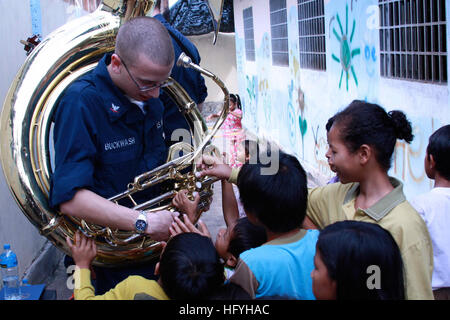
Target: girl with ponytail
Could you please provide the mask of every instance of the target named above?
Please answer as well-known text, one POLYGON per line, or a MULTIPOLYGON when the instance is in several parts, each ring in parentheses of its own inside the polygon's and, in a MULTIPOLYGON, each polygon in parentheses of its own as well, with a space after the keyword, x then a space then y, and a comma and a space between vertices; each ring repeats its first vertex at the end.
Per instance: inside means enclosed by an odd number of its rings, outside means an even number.
MULTIPOLYGON (((227 142, 227 163, 232 167, 240 167, 243 163, 239 162, 237 158, 239 145, 241 144, 245 137, 243 132, 241 119, 243 115, 242 110, 241 102, 240 98, 238 94, 230 94, 230 98, 229 113, 222 126, 224 136, 227 142)), ((211 120, 220 116, 220 112, 216 114, 213 114, 207 117, 207 120, 211 120)))
MULTIPOLYGON (((403 192, 403 183, 388 175, 397 138, 410 143, 413 139, 411 124, 402 111, 387 112, 378 105, 356 100, 344 109, 333 116, 327 134, 329 148, 326 154, 331 170, 335 171, 340 182, 310 190, 309 195, 307 215, 304 224, 305 228, 317 227, 321 229, 337 221, 352 220, 376 223, 390 232, 398 244, 404 261, 406 290, 406 299, 433 299, 431 287, 431 277, 433 268, 432 247, 427 227, 422 219, 408 202, 403 192)), ((383 277, 383 270, 379 276, 383 277)))

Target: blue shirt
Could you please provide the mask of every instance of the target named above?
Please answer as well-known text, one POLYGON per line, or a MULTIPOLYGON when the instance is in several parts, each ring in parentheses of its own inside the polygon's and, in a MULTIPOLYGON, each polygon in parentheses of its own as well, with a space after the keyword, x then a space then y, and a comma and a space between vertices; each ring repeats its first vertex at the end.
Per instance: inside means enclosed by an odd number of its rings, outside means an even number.
MULTIPOLYGON (((166 27, 171 37, 175 55, 175 63, 170 76, 177 81, 186 91, 194 102, 197 104, 203 103, 207 95, 207 89, 204 78, 199 72, 189 68, 180 67, 175 64, 182 52, 184 52, 189 56, 195 64, 199 64, 201 59, 198 51, 194 44, 187 39, 183 34, 173 27, 163 18, 161 14, 153 16, 158 20, 166 27)), ((162 92, 160 98, 163 103, 165 108, 164 113, 164 131, 169 145, 173 131, 179 128, 190 130, 190 128, 184 116, 179 111, 177 106, 169 97, 166 93, 162 92)))
MULTIPOLYGON (((164 141, 163 124, 163 105, 159 99, 151 99, 145 102, 145 114, 123 94, 121 90, 114 85, 106 68, 111 59, 111 54, 106 54, 99 62, 96 68, 79 79, 70 86, 62 98, 55 113, 54 139, 55 155, 55 169, 51 178, 50 205, 55 208, 60 204, 72 199, 78 189, 83 188, 90 190, 103 197, 108 198, 126 190, 127 184, 133 181, 135 176, 152 169, 164 163, 167 156, 167 148, 164 141)), ((159 193, 158 187, 139 194, 136 199, 148 199, 159 193)))
POLYGON ((302 230, 290 238, 284 239, 276 239, 256 248, 244 252, 240 254, 240 260, 230 281, 240 285, 256 298, 267 297, 281 297, 305 300, 314 300, 315 298, 312 289, 312 282, 311 273, 314 268, 314 259, 316 248, 316 244, 319 234, 319 230, 302 230))

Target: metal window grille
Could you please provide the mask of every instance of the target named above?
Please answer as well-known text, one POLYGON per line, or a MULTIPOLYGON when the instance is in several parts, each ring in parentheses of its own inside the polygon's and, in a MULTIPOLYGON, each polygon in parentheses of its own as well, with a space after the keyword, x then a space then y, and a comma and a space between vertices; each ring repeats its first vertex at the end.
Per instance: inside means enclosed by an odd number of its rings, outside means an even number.
POLYGON ((299 40, 300 62, 301 67, 303 68, 319 70, 326 70, 326 59, 325 36, 325 25, 324 2, 323 0, 298 0, 298 18, 299 40))
POLYGON ((379 0, 380 16, 380 71, 382 77, 402 79, 441 84, 447 83, 447 59, 446 26, 446 15, 445 0, 379 0))
POLYGON ((271 32, 272 54, 272 61, 273 65, 285 66, 289 66, 288 43, 288 32, 287 19, 286 0, 270 0, 270 16, 271 32))
POLYGON ((255 61, 255 52, 254 35, 254 31, 253 16, 252 7, 250 7, 243 10, 244 34, 245 45, 246 59, 249 61, 255 61))

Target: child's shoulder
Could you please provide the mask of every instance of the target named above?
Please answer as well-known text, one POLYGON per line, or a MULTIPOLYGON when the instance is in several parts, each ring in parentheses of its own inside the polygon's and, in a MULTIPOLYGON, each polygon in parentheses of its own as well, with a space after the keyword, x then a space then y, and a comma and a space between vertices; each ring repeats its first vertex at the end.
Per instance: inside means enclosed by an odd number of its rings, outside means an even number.
POLYGON ((256 248, 251 249, 241 253, 241 258, 245 261, 255 260, 260 261, 269 260, 273 262, 274 256, 281 256, 288 252, 296 252, 300 251, 303 252, 309 248, 313 249, 315 252, 315 247, 319 234, 319 230, 311 230, 301 229, 300 231, 292 236, 285 238, 279 238, 268 242, 256 248))
POLYGON ((416 209, 411 205, 409 201, 403 201, 393 208, 389 214, 381 220, 380 225, 391 233, 396 240, 400 247, 423 241, 429 239, 426 223, 416 209))
POLYGON ((423 216, 437 210, 442 210, 444 211, 450 209, 450 188, 440 188, 434 188, 427 192, 416 196, 410 199, 409 201, 412 207, 422 216, 423 216))

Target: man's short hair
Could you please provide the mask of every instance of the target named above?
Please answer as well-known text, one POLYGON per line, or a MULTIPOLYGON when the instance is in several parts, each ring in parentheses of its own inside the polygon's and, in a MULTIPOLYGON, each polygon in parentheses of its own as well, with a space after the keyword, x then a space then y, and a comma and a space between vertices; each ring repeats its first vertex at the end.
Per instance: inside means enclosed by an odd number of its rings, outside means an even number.
POLYGON ((140 54, 144 54, 148 58, 154 63, 161 66, 168 66, 174 63, 174 51, 171 39, 167 30, 157 19, 150 17, 136 17, 124 23, 119 29, 116 39, 116 53, 125 60, 127 64, 132 65, 137 61, 140 54))

